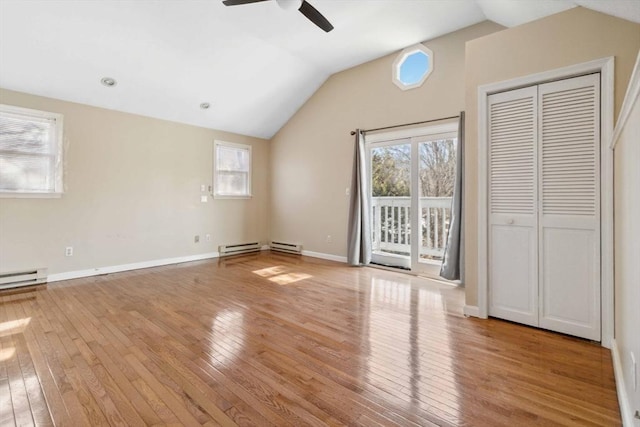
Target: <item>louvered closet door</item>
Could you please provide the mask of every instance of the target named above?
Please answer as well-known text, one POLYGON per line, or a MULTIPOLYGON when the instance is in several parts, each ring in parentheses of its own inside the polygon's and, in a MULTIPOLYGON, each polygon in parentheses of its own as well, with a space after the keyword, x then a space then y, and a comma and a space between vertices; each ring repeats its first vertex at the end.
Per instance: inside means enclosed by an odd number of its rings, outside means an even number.
POLYGON ((536 208, 537 180, 536 146, 538 105, 536 86, 489 96, 489 121, 488 137, 489 145, 489 315, 534 326, 538 326, 537 217, 536 208))
POLYGON ((595 340, 600 340, 600 180, 599 172, 600 142, 600 117, 599 74, 595 74, 546 84, 539 86, 539 142, 538 146, 540 194, 539 224, 540 300, 540 327, 595 340))

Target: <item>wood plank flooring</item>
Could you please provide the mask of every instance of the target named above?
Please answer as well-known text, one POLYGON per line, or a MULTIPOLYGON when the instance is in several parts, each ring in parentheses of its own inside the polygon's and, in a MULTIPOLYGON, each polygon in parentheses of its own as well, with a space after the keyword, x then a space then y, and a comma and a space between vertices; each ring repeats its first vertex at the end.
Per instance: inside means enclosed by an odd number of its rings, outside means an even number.
POLYGON ((439 283, 394 272, 360 268, 310 258, 264 253, 250 256, 168 266, 50 284, 46 290, 0 297, 0 425, 127 426, 161 425, 212 426, 254 425, 258 426, 347 425, 376 426, 538 426, 620 426, 610 352, 591 342, 500 321, 462 318, 462 291, 439 283))

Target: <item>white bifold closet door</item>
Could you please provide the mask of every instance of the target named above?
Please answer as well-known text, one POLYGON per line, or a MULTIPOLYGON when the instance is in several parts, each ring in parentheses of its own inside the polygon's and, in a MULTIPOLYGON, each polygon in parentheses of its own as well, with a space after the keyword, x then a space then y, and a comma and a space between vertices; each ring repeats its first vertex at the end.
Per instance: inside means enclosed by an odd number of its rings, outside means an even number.
POLYGON ((537 123, 538 110, 536 86, 489 96, 489 142, 490 176, 489 195, 490 204, 489 223, 489 282, 490 302, 489 313, 494 316, 538 327, 537 208, 536 204, 538 187, 536 155, 538 130, 537 123))
POLYGON ((600 339, 600 126, 599 74, 593 74, 489 96, 489 301, 489 315, 594 340, 600 339))

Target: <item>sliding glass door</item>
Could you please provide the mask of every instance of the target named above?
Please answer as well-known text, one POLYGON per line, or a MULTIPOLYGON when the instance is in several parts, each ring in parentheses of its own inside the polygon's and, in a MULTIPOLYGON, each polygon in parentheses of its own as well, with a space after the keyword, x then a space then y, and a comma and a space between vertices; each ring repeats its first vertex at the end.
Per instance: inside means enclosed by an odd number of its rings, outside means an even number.
POLYGON ((456 134, 453 126, 440 126, 430 132, 422 130, 422 134, 400 139, 388 139, 378 136, 367 142, 368 166, 370 180, 372 215, 372 263, 410 270, 419 274, 438 276, 445 249, 450 218, 456 165, 456 134))

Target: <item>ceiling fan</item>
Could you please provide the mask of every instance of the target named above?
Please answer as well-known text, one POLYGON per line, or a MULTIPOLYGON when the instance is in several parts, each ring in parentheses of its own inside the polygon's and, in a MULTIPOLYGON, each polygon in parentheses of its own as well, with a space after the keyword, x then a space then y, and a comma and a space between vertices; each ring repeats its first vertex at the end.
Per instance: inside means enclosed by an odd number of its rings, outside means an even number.
MULTIPOLYGON (((285 10, 289 10, 295 8, 316 25, 326 32, 330 32, 334 28, 332 24, 316 9, 305 0, 275 0, 279 7, 285 10)), ((267 0, 224 0, 222 3, 226 6, 232 6, 269 1, 267 0)))

